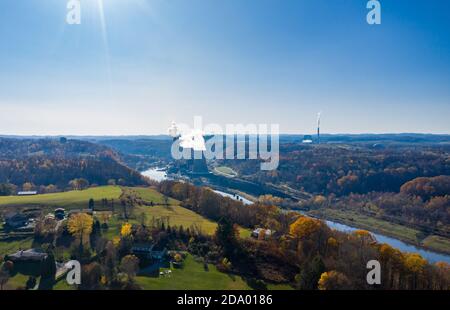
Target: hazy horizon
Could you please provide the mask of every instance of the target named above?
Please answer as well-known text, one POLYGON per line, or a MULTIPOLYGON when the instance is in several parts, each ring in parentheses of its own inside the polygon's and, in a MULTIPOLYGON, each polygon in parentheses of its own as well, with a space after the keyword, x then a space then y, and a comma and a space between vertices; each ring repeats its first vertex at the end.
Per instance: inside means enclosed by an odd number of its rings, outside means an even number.
POLYGON ((321 132, 332 134, 356 134, 407 133, 450 134, 450 2, 444 0, 411 2, 406 0, 382 1, 382 25, 367 25, 367 1, 283 0, 172 1, 154 0, 99 0, 82 3, 81 25, 66 25, 66 0, 3 0, 0 6, 0 35, 3 43, 0 48, 0 135, 38 135, 118 136, 166 134, 171 122, 192 124, 195 115, 201 115, 205 123, 279 124, 283 134, 314 134, 316 130, 316 114, 322 110, 321 132))
MULTIPOLYGON (((100 135, 84 134, 80 135, 74 134, 33 134, 29 135, 25 134, 22 135, 18 134, 0 134, 0 138, 6 138, 10 137, 13 138, 17 137, 22 138, 29 138, 27 137, 36 138, 57 138, 61 137, 76 138, 78 137, 83 138, 101 138, 130 137, 167 137, 168 139, 172 139, 172 137, 166 133, 158 133, 154 134, 133 134, 105 135, 100 135)), ((380 133, 328 133, 326 132, 321 134, 322 137, 333 136, 371 136, 369 135, 378 136, 398 136, 402 135, 425 136, 446 136, 450 137, 450 134, 442 133, 434 133, 404 132, 394 133, 390 132, 380 133)), ((315 137, 317 133, 310 133, 306 132, 302 133, 286 133, 280 132, 279 135, 282 136, 293 136, 304 137, 304 135, 311 135, 315 137)), ((247 135, 247 133, 239 133, 236 135, 247 135)))

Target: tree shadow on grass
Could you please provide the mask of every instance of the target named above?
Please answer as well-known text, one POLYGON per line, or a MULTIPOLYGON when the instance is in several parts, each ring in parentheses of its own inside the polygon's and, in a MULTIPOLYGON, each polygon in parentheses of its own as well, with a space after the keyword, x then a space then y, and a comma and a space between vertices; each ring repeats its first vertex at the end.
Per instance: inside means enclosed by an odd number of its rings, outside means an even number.
POLYGON ((54 285, 56 284, 56 282, 54 278, 41 278, 39 283, 38 290, 52 290, 54 285))
POLYGON ((261 280, 254 278, 244 278, 244 280, 249 287, 255 290, 268 290, 267 285, 263 280, 261 280))

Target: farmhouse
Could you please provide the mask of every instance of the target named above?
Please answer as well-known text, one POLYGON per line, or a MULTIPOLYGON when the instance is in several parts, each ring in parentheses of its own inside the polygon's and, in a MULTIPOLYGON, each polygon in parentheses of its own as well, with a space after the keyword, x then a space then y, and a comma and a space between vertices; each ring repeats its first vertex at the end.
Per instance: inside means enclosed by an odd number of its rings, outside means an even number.
POLYGON ((162 265, 166 262, 167 254, 167 249, 159 250, 155 250, 154 244, 136 244, 131 250, 132 254, 139 258, 141 267, 139 274, 143 275, 155 275, 159 274, 159 270, 162 265))
POLYGON ((155 250, 154 245, 155 244, 138 244, 132 247, 132 253, 138 257, 155 261, 161 261, 165 257, 167 253, 167 249, 159 250, 155 250))
POLYGON ((150 258, 154 247, 154 244, 136 244, 136 245, 132 247, 132 253, 137 256, 145 256, 146 258, 150 258))
POLYGON ((272 235, 272 231, 269 229, 258 228, 253 231, 252 231, 251 235, 252 237, 257 239, 260 238, 260 235, 263 234, 263 238, 266 239, 270 237, 272 235))
POLYGON ((16 194, 19 196, 30 196, 37 195, 37 191, 20 191, 16 194))

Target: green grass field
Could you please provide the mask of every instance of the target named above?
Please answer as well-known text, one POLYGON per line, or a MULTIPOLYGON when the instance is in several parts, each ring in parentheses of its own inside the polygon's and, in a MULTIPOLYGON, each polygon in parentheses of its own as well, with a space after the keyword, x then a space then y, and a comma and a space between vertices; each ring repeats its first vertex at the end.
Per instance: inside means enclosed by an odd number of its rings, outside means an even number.
POLYGON ((30 276, 28 276, 21 274, 18 273, 9 279, 5 286, 5 289, 8 290, 15 290, 19 288, 24 288, 29 277, 30 276))
MULTIPOLYGON (((202 232, 209 235, 213 235, 215 232, 218 224, 194 212, 179 206, 168 206, 170 207, 161 206, 147 207, 141 206, 134 209, 134 213, 138 216, 143 213, 146 215, 147 221, 149 225, 154 217, 155 220, 169 217, 169 222, 172 227, 174 226, 178 227, 182 225, 185 229, 195 225, 195 226, 200 228, 202 232)), ((120 235, 120 230, 122 225, 126 221, 119 219, 117 215, 115 215, 109 220, 108 225, 109 226, 108 230, 103 231, 103 237, 107 239, 111 240, 115 237, 120 235)), ((249 238, 251 233, 250 229, 239 227, 239 234, 241 238, 249 238)), ((135 224, 139 223, 138 217, 129 220, 130 223, 135 224)))
MULTIPOLYGON (((188 255, 184 262, 184 267, 180 269, 169 268, 173 272, 169 275, 157 277, 146 277, 142 276, 136 277, 136 281, 144 290, 251 290, 252 288, 246 283, 244 279, 239 276, 227 274, 218 271, 214 265, 208 264, 208 270, 205 270, 203 263, 196 261, 193 256, 188 255)), ((267 290, 292 290, 293 288, 287 284, 267 284, 267 290)), ((163 268, 161 271, 168 270, 163 268)))
POLYGON ((7 242, 5 241, 1 241, 0 244, 0 262, 2 262, 5 255, 14 253, 21 249, 28 249, 31 247, 32 243, 32 239, 30 236, 30 238, 19 240, 7 242))
POLYGON ((213 234, 217 228, 217 224, 192 211, 182 207, 178 206, 156 206, 152 207, 135 207, 135 214, 145 213, 148 221, 151 221, 153 217, 154 219, 163 218, 168 218, 170 226, 182 226, 186 228, 193 226, 199 227, 204 233, 209 234, 213 234))
POLYGON ((246 239, 244 238, 250 238, 251 236, 252 230, 245 228, 241 227, 237 228, 239 229, 239 234, 240 238, 246 239))
POLYGON ((103 186, 101 187, 95 187, 80 191, 73 191, 58 193, 36 195, 34 196, 8 196, 0 197, 0 208, 5 207, 27 206, 44 207, 63 207, 69 209, 87 208, 89 199, 93 198, 98 206, 100 201, 105 198, 108 199, 118 199, 122 192, 121 188, 117 186, 103 186))
MULTIPOLYGON (((128 221, 133 224, 138 224, 140 215, 145 214, 147 223, 151 225, 152 219, 156 220, 164 218, 169 218, 169 223, 172 227, 177 226, 175 227, 183 226, 185 229, 194 226, 198 227, 203 233, 211 235, 215 233, 217 225, 215 222, 209 220, 194 212, 182 207, 176 205, 174 206, 137 206, 133 208, 133 217, 128 221)), ((116 215, 109 220, 108 224, 109 228, 103 234, 104 237, 110 240, 116 236, 119 236, 121 226, 126 221, 121 219, 116 215)))
MULTIPOLYGON (((164 196, 164 195, 151 188, 135 187, 128 187, 125 189, 136 192, 141 198, 147 202, 152 202, 156 205, 165 203, 164 196)), ((178 205, 181 203, 180 202, 174 199, 170 198, 169 197, 168 201, 170 205, 178 205)))
MULTIPOLYGON (((166 201, 163 195, 150 188, 123 188, 116 186, 94 187, 83 191, 73 191, 60 193, 21 197, 0 197, 0 208, 17 207, 38 207, 44 209, 51 209, 57 207, 63 207, 67 209, 86 208, 91 197, 97 201, 105 198, 110 199, 119 199, 123 190, 134 192, 146 202, 153 202, 156 206, 135 206, 131 208, 131 223, 136 224, 141 221, 141 214, 145 214, 146 220, 149 225, 153 219, 167 219, 171 226, 188 228, 194 226, 198 227, 203 233, 211 235, 215 233, 217 227, 216 223, 192 211, 180 206, 180 201, 169 199, 170 206, 162 206, 166 201)), ((246 290, 250 288, 246 282, 240 277, 219 272, 215 266, 209 265, 206 271, 203 264, 194 260, 192 256, 188 255, 183 269, 173 269, 171 275, 158 278, 146 277, 137 277, 137 282, 145 289, 157 290, 162 289, 187 289, 232 290, 246 290)), ((32 247, 32 237, 25 239, 6 242, 0 242, 0 257, 13 253, 21 249, 28 249, 32 247)), ((109 239, 119 236, 121 227, 124 222, 120 217, 121 208, 117 202, 115 211, 108 223, 109 229, 104 232, 103 236, 109 239)), ((8 283, 8 289, 16 289, 24 286, 28 277, 17 273, 8 283)), ((64 290, 73 289, 63 279, 54 284, 53 290, 64 290)), ((251 230, 239 227, 240 237, 249 238, 251 230)), ((275 285, 269 284, 268 289, 289 289, 289 285, 275 285)), ((100 212, 96 212, 96 216, 101 219, 100 212)))
POLYGON ((149 277, 136 277, 137 283, 147 290, 249 290, 250 288, 242 278, 238 276, 224 274, 218 271, 216 267, 212 265, 208 265, 208 271, 205 271, 203 264, 195 261, 191 255, 188 255, 184 263, 184 268, 180 269, 171 269, 172 273, 168 276, 162 276, 157 278, 149 277))
POLYGON ((433 235, 434 236, 429 236, 423 240, 422 241, 422 245, 431 249, 436 249, 445 253, 450 253, 450 240, 442 237, 433 235))
MULTIPOLYGON (((7 290, 16 290, 20 288, 24 288, 29 278, 29 276, 18 273, 17 274, 10 278, 5 286, 6 291, 7 290)), ((63 277, 54 284, 52 289, 55 290, 74 290, 77 288, 74 286, 72 286, 68 284, 65 277, 63 277)), ((37 283, 39 283, 41 277, 37 277, 37 283)))
MULTIPOLYGON (((151 188, 136 187, 132 188, 128 187, 125 190, 136 192, 138 196, 147 202, 152 202, 156 205, 152 207, 146 206, 137 206, 132 209, 133 214, 135 218, 129 221, 133 223, 138 223, 138 216, 143 213, 146 215, 147 221, 154 219, 168 218, 171 226, 182 226, 186 228, 196 225, 206 234, 212 234, 216 231, 217 224, 192 211, 179 206, 180 202, 174 199, 169 198, 170 207, 158 205, 165 202, 164 195, 151 188)), ((5 207, 42 207, 43 209, 59 207, 63 207, 69 209, 87 208, 89 199, 93 198, 98 206, 100 200, 104 198, 118 200, 123 190, 118 186, 102 186, 80 191, 72 191, 60 193, 36 195, 23 197, 15 196, 0 197, 0 208, 5 207)), ((109 223, 109 228, 104 237, 111 238, 118 235, 121 226, 123 222, 119 220, 117 216, 113 216, 109 223)), ((249 237, 250 231, 245 229, 241 229, 241 237, 249 237)), ((0 251, 4 247, 4 243, 0 243, 0 251)), ((118 203, 116 203, 116 210, 118 207, 118 203)))
POLYGON ((65 277, 64 277, 57 281, 53 287, 53 290, 75 290, 76 288, 76 286, 69 285, 67 282, 65 277))

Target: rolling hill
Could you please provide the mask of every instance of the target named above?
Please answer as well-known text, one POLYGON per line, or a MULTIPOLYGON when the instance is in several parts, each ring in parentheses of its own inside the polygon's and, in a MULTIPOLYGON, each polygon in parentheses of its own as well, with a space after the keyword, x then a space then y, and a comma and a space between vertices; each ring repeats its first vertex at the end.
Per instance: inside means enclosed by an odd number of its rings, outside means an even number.
POLYGON ((0 183, 10 183, 19 187, 28 182, 36 186, 47 186, 51 184, 55 185, 60 189, 66 189, 71 179, 84 178, 91 184, 105 185, 112 182, 124 185, 142 185, 146 182, 138 172, 126 166, 122 161, 118 153, 108 147, 84 141, 60 139, 12 139, 0 138, 0 183))

